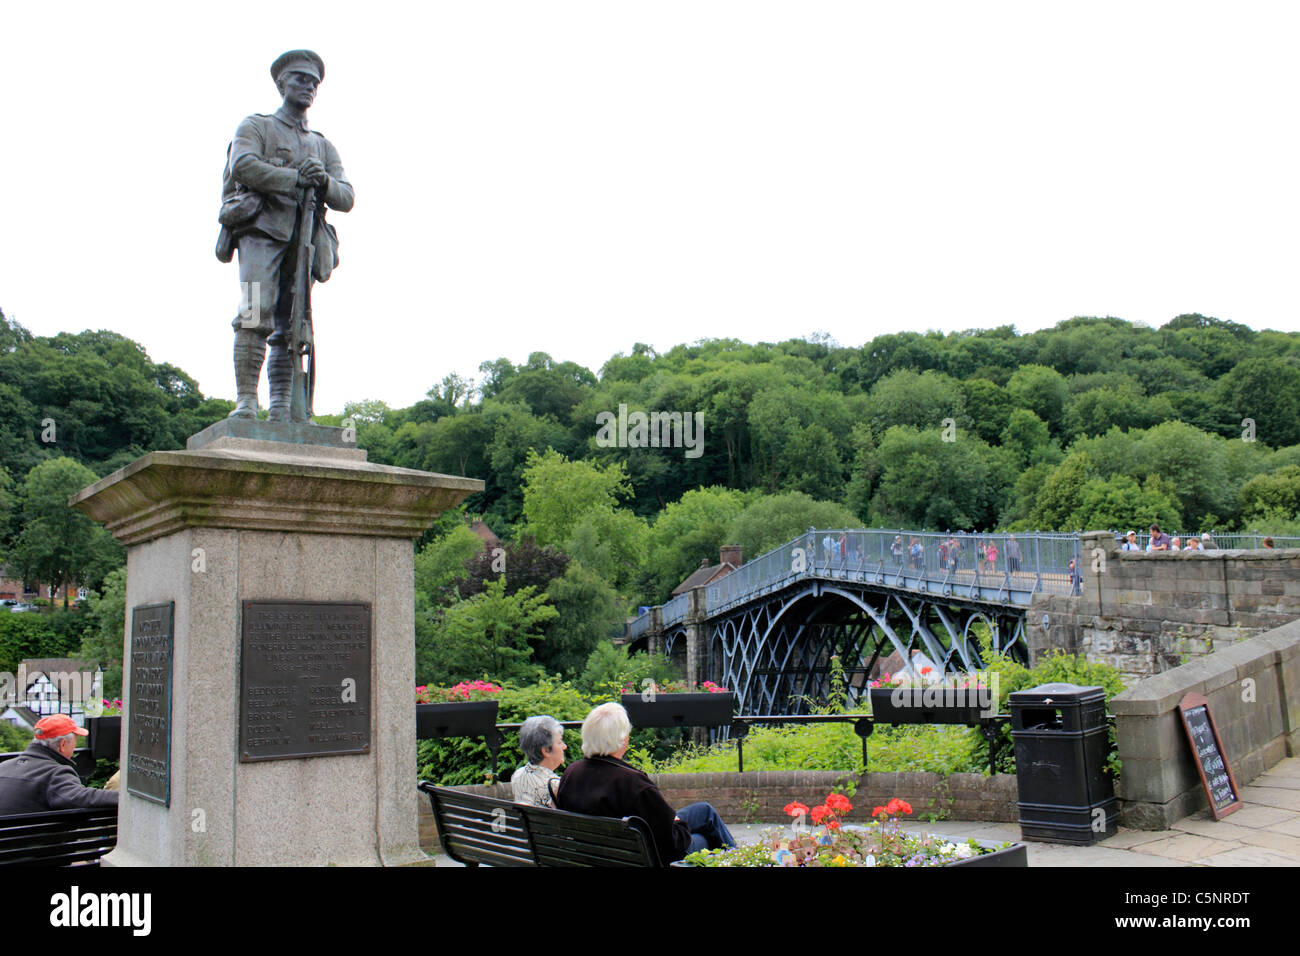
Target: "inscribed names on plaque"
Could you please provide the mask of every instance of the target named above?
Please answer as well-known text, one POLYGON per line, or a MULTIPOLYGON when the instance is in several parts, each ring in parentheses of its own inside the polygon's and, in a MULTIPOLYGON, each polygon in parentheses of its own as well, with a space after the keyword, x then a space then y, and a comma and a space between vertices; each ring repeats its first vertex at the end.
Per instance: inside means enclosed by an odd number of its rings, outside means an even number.
POLYGON ((240 758, 241 762, 361 753, 369 753, 371 692, 371 609, 369 604, 283 601, 247 601, 243 602, 240 713, 240 758))
POLYGON ((168 807, 170 800, 170 756, 174 602, 139 606, 132 609, 131 627, 130 678, 128 701, 126 788, 132 794, 168 807))

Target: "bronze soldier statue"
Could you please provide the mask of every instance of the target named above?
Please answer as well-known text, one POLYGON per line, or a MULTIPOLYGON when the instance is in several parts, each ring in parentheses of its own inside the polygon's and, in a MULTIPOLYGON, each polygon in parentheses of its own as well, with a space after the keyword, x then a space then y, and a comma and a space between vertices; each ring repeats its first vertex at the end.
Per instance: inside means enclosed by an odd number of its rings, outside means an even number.
POLYGON ((229 147, 224 179, 217 258, 228 263, 238 248, 242 308, 233 322, 237 404, 230 418, 256 418, 257 390, 266 345, 271 347, 268 371, 271 421, 311 421, 315 363, 311 326, 310 289, 313 281, 326 281, 338 262, 336 233, 325 220, 325 206, 345 213, 353 207, 354 192, 345 175, 337 150, 323 135, 307 128, 306 115, 325 72, 322 59, 310 50, 293 50, 279 56, 270 68, 284 103, 274 114, 255 114, 242 120, 229 147))

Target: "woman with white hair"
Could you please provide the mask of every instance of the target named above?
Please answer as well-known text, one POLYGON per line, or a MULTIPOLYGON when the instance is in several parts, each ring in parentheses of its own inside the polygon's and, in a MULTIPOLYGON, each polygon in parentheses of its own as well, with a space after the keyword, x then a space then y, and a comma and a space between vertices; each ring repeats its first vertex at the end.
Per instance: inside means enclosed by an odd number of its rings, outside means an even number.
POLYGON ((513 802, 554 809, 554 787, 560 779, 555 770, 563 763, 566 746, 562 740, 563 728, 558 721, 546 714, 528 718, 520 728, 520 746, 528 762, 516 770, 511 779, 513 802))
POLYGON ((562 810, 591 815, 613 817, 638 816, 650 827, 662 864, 672 863, 697 850, 735 846, 734 840, 714 808, 705 802, 691 804, 675 812, 646 773, 622 761, 630 742, 631 723, 624 708, 616 703, 605 703, 589 712, 582 726, 583 759, 575 762, 566 769, 556 794, 556 806, 562 810))

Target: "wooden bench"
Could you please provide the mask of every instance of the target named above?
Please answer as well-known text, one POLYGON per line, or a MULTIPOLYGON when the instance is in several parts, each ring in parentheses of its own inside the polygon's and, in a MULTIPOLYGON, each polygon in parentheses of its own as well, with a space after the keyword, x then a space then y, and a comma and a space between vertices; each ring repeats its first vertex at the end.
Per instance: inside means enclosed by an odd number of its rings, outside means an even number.
POLYGON ((0 816, 0 866, 13 865, 45 866, 98 865, 101 857, 116 846, 118 807, 103 807, 0 816))
POLYGON ((465 865, 530 866, 655 867, 662 865, 649 827, 640 817, 612 818, 591 816, 518 804, 509 801, 467 793, 421 781, 418 789, 428 794, 443 849, 452 859, 465 865))

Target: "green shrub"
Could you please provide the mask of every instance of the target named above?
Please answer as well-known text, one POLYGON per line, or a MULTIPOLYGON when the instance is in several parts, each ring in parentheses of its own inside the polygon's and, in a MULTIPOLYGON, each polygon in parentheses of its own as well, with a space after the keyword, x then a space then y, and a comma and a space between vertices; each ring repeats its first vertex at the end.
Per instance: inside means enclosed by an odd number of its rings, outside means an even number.
MULTIPOLYGON (((1124 689, 1123 676, 1114 668, 1102 662, 1091 662, 1082 655, 1070 655, 1058 649, 1043 658, 1031 669, 993 652, 981 639, 981 650, 989 671, 997 673, 999 678, 998 714, 1009 713, 1008 694, 1048 683, 1067 683, 1083 686, 1100 686, 1104 689, 1109 713, 1109 699, 1124 689)), ((1009 723, 1002 725, 996 760, 996 770, 1000 773, 1016 772, 1013 741, 1009 723)), ((972 759, 987 771, 988 757, 988 743, 979 730, 973 728, 966 731, 972 759)), ((1113 725, 1110 729, 1108 771, 1117 775, 1119 771, 1119 761, 1116 752, 1113 725)))
POLYGON ((24 751, 33 738, 33 732, 4 721, 0 721, 0 752, 10 753, 24 751))
MULTIPOLYGON (((862 743, 849 722, 754 727, 744 739, 745 772, 802 770, 863 772, 862 743)), ((945 726, 878 726, 868 741, 868 765, 872 771, 978 772, 982 767, 972 763, 964 728, 945 726)), ((739 768, 735 741, 727 741, 708 748, 690 748, 655 764, 654 773, 694 773, 734 771, 739 768)))
POLYGON ((60 635, 51 620, 55 616, 31 612, 12 614, 0 609, 0 670, 16 674, 20 662, 25 659, 42 658, 59 658, 71 656, 81 644, 80 637, 69 634, 60 635))

